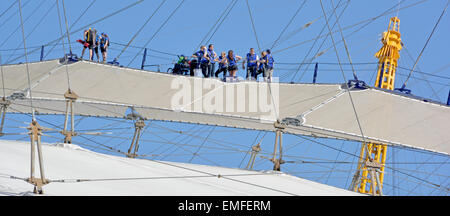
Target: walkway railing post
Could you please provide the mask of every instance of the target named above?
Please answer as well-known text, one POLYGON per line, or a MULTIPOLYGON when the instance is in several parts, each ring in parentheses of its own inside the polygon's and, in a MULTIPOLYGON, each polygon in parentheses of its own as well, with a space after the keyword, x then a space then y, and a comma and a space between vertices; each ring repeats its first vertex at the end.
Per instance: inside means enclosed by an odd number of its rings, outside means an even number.
POLYGON ((142 61, 141 68, 143 71, 144 67, 147 53, 147 48, 145 48, 142 61))
POLYGON ((318 63, 316 63, 315 66, 313 78, 313 83, 315 84, 316 83, 316 79, 318 70, 318 63))
POLYGON ((43 61, 44 55, 44 45, 42 45, 41 48, 40 61, 43 61))

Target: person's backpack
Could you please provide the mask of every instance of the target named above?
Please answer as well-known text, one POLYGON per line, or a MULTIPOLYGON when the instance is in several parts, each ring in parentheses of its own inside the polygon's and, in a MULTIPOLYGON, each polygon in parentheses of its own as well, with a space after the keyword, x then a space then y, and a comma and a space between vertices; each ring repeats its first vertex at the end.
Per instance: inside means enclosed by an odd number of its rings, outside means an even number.
POLYGON ((104 46, 104 44, 105 46, 107 41, 108 43, 108 47, 112 46, 111 45, 111 43, 108 35, 104 34, 104 37, 103 35, 100 43, 104 46))
POLYGON ((93 30, 89 29, 87 32, 86 42, 90 42, 92 40, 91 31, 93 30))
POLYGON ((87 42, 91 42, 93 43, 95 42, 96 34, 96 30, 90 29, 89 28, 88 33, 87 42))
POLYGON ((95 42, 97 34, 97 31, 96 30, 92 30, 91 33, 92 38, 93 42, 95 42))

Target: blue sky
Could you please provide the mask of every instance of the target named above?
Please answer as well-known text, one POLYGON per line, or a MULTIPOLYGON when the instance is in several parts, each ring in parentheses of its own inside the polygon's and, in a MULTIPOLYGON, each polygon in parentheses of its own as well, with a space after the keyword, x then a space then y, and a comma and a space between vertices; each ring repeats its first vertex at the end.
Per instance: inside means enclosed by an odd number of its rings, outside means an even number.
MULTIPOLYGON (((147 47, 169 53, 190 55, 197 50, 198 46, 230 1, 218 1, 186 0, 147 47)), ((400 8, 417 3, 417 5, 398 11, 401 22, 400 30, 405 48, 401 53, 399 74, 396 84, 400 87, 409 71, 403 68, 411 68, 447 1, 403 1, 400 8)), ((283 36, 294 35, 287 40, 281 40, 273 50, 277 63, 293 63, 302 62, 313 41, 288 49, 292 45, 315 38, 324 25, 324 19, 316 20, 312 25, 296 34, 292 34, 306 24, 323 15, 319 1, 307 1, 283 36)), ((303 1, 262 1, 249 2, 261 48, 265 49, 271 46, 303 1)), ((114 43, 126 44, 158 6, 161 1, 145 1, 91 26, 109 34, 112 43, 109 59, 115 58, 124 47, 114 43)), ((251 26, 246 1, 239 1, 209 42, 215 44, 217 52, 233 49, 238 55, 245 55, 250 47, 258 48, 251 26)), ((23 14, 25 20, 30 17, 25 23, 25 33, 30 35, 27 40, 28 46, 40 46, 59 37, 60 33, 55 4, 53 0, 39 0, 31 1, 23 0, 23 14), (51 9, 47 16, 44 14, 51 9), (31 32, 39 22, 37 28, 31 32)), ((395 7, 392 13, 378 18, 356 33, 349 34, 366 23, 349 28, 344 32, 353 62, 377 62, 373 55, 381 46, 380 39, 381 33, 387 29, 389 17, 398 13, 395 7)), ((450 46, 449 37, 450 32, 448 14, 443 19, 420 60, 416 70, 445 76, 449 74, 448 59, 445 54, 450 46)), ((107 1, 97 0, 76 24, 72 24, 92 1, 65 1, 69 25, 73 31, 136 1, 107 1)), ((364 20, 375 17, 397 4, 397 1, 351 1, 340 20, 341 27, 349 26, 364 20)), ((446 102, 448 91, 448 80, 420 74, 413 74, 417 79, 411 79, 409 86, 414 94, 446 102), (433 95, 423 78, 430 81, 437 94, 433 95)), ((17 4, 1 17, 2 45, 1 50, 11 49, 23 47, 20 28, 10 36, 20 23, 17 12, 17 4)), ((181 1, 167 0, 131 45, 140 47, 144 45, 181 1)), ((326 53, 312 62, 319 62, 319 82, 343 82, 337 66, 320 65, 321 62, 338 62, 329 37, 320 51, 330 48, 326 53), (326 69, 333 69, 337 72, 330 72, 326 69)), ((175 57, 150 51, 146 64, 164 64, 162 70, 170 66, 175 57)), ((359 65, 357 74, 359 78, 370 84, 377 65, 359 65)), ((119 59, 120 64, 128 65, 133 57, 142 50, 130 46, 119 59)), ((280 70, 277 74, 285 81, 291 81, 294 71, 285 69, 296 69, 295 65, 279 65, 280 70)), ((349 63, 341 42, 338 47, 340 57, 344 63, 349 63)), ((300 82, 311 82, 312 71, 311 67, 300 82)), ((46 59, 60 57, 62 50, 46 54, 46 59)), ((140 67, 143 52, 130 65, 134 67, 140 67)), ((72 48, 76 54, 81 55, 81 45, 74 43, 72 48)), ((71 41, 82 38, 82 30, 71 35, 71 41)), ((330 1, 323 1, 326 11, 332 9, 330 1)), ((11 52, 3 51, 2 56, 6 63, 11 52)), ((40 51, 30 54, 31 60, 39 58, 40 51)), ((3 8, 7 8, 13 1, 3 1, 3 8)), ((346 67, 347 78, 351 75, 350 67, 346 67)), ((322 40, 319 40, 313 50, 314 54, 322 40)), ((340 34, 334 34, 335 40, 340 39, 340 34)), ((293 81, 297 81, 302 70, 293 81)), ((14 54, 23 54, 23 50, 14 54)), ((338 13, 345 7, 338 8, 338 13)), ((334 5, 340 1, 334 0, 334 5)), ((342 0, 342 6, 347 1, 342 0)), ((47 46, 45 51, 51 50, 47 46)))
MULTIPOLYGON (((397 74, 396 87, 401 86, 423 47, 447 0, 367 1, 352 1, 345 7, 347 1, 343 0, 337 11, 338 15, 345 8, 339 23, 345 29, 344 33, 353 63, 369 63, 355 65, 358 78, 373 86, 377 60, 374 56, 381 46, 381 34, 388 28, 389 18, 398 14, 401 21, 400 30, 405 47, 401 52, 397 74), (378 16, 401 1, 400 7, 394 7, 388 15, 378 16), (354 33, 351 33, 369 22, 364 21, 375 17, 370 24, 354 33)), ((215 46, 216 52, 231 50, 244 57, 250 47, 265 49, 270 48, 299 7, 303 4, 303 0, 248 0, 254 21, 259 47, 256 41, 246 2, 239 0, 210 40, 215 46)), ((162 72, 172 65, 176 54, 189 55, 196 51, 203 38, 209 38, 208 32, 231 1, 185 0, 181 6, 149 43, 145 47, 162 52, 149 51, 146 64, 161 64, 162 72)), ((195 152, 199 145, 214 147, 210 149, 201 147, 200 153, 204 150, 205 158, 194 157, 192 163, 212 164, 214 160, 220 165, 234 167, 246 167, 241 162, 245 153, 218 154, 220 145, 234 145, 239 149, 248 150, 258 134, 260 139, 264 132, 162 122, 153 122, 142 139, 155 141, 176 140, 193 145, 183 147, 195 152), (172 134, 167 128, 174 130, 192 131, 197 137, 172 134), (206 137, 213 130, 211 138, 218 142, 204 142, 199 137, 206 137)), ((308 0, 273 49, 277 66, 274 73, 283 82, 312 82, 313 66, 309 68, 299 80, 305 66, 293 77, 298 65, 282 63, 301 63, 317 36, 325 24, 320 1, 308 0), (311 22, 309 27, 300 29, 306 24, 311 22), (303 45, 288 48, 299 43, 303 45)), ((450 14, 445 14, 415 69, 423 73, 414 73, 407 86, 415 95, 446 103, 449 91, 450 63, 448 56, 450 45, 450 14)), ((55 0, 22 0, 25 35, 31 34, 26 40, 28 51, 39 50, 29 55, 30 61, 39 61, 40 51, 37 47, 61 37, 55 0)), ((93 27, 108 34, 112 43, 108 56, 110 61, 117 56, 128 42, 162 1, 147 0, 102 21, 86 27, 93 27)), ((88 0, 64 1, 69 28, 79 31, 70 35, 72 51, 79 56, 81 52, 81 45, 73 42, 82 38, 82 27, 137 1, 96 0, 78 22, 74 23, 92 1, 88 0)), ((24 62, 24 57, 11 61, 24 53, 17 4, 4 13, 15 1, 3 0, 0 9, 0 53, 3 63, 24 62)), ((289 163, 285 169, 305 178, 341 187, 347 186, 353 165, 339 164, 303 164, 289 163), (335 172, 330 177, 327 172, 332 168, 335 172)), ((122 65, 140 68, 143 53, 142 48, 181 1, 177 0, 167 0, 147 25, 118 60, 122 65)), ((352 161, 354 157, 307 140, 295 136, 285 135, 286 148, 293 147, 287 154, 297 157, 347 161, 352 161)), ((312 52, 327 50, 324 54, 311 61, 319 63, 318 83, 343 83, 343 78, 337 64, 336 56, 329 36, 321 49, 317 49, 324 39, 319 39, 312 52)), ((402 170, 422 170, 421 177, 448 186, 449 165, 435 165, 403 165, 402 170), (429 177, 430 172, 443 174, 429 177)), ((193 157, 177 147, 163 146, 156 150, 159 145, 144 144, 139 152, 155 152, 167 148, 180 156, 155 157, 159 159, 187 162, 193 157)), ((397 149, 395 159, 407 161, 412 158, 417 161, 443 161, 449 158, 439 156, 429 159, 429 154, 397 149)), ((358 143, 316 139, 320 142, 353 154, 359 152, 358 143)), ((100 128, 114 121, 82 118, 79 128, 100 128)), ((106 145, 110 144, 124 150, 130 141, 103 137, 95 139, 106 145)), ((408 194, 418 184, 412 179, 393 190, 389 194, 408 194)), ((63 54, 62 45, 49 52, 51 46, 45 46, 46 59, 60 58, 63 54)), ((262 141, 268 153, 272 149, 274 134, 268 132, 262 141)), ((337 46, 339 57, 343 63, 349 63, 343 44, 339 42, 337 46)), ((419 184, 422 194, 440 194, 424 184, 419 184)), ((396 173, 399 177, 386 180, 392 185, 410 177, 396 173)), ((256 169, 271 169, 270 163, 262 159, 256 169)), ((322 0, 328 17, 332 8, 330 0, 322 0)), ((351 77, 351 68, 346 64, 344 68, 347 79, 351 77)), ((116 127, 131 127, 133 123, 125 122, 116 127)), ((41 117, 48 120, 61 121, 60 117, 41 117)), ((20 115, 16 120, 28 121, 29 117, 20 115)), ((340 34, 333 34, 335 41, 342 39, 340 34)), ((123 130, 131 137, 133 129, 123 130)), ((244 71, 240 68, 238 75, 243 76, 244 71)), ((339 0, 333 0, 334 5, 338 4, 339 0)), ((157 68, 147 67, 151 71, 157 68)), ((329 23, 334 23, 334 16, 329 23)), ((18 122, 9 121, 12 125, 18 122)), ((87 141, 79 138, 79 142, 87 141)), ((329 33, 326 27, 324 33, 329 33)), ((312 54, 305 59, 311 59, 312 54)))

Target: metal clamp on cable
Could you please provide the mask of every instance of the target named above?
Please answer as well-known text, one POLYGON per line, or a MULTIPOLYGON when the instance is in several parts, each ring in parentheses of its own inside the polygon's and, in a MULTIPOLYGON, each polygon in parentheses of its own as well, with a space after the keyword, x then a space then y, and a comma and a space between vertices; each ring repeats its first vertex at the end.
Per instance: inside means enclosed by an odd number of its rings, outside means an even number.
POLYGON ((382 165, 379 163, 375 161, 366 161, 365 164, 367 168, 370 168, 381 169, 382 165))
POLYGON ((117 60, 116 58, 112 61, 108 62, 108 64, 111 64, 115 66, 120 66, 120 64, 117 60))
POLYGON ((411 90, 409 89, 404 88, 407 86, 405 85, 404 85, 400 88, 396 88, 393 90, 400 92, 404 94, 411 94, 411 90))
POLYGON ((15 92, 13 93, 5 99, 10 100, 21 100, 25 99, 25 94, 22 92, 15 92))
POLYGON ((65 53, 64 57, 59 60, 60 63, 63 64, 71 64, 79 61, 79 59, 76 54, 70 53, 66 54, 65 53))
POLYGON ((349 89, 357 89, 359 90, 368 89, 369 87, 364 81, 360 80, 348 80, 347 85, 349 89))
POLYGON ((284 125, 301 126, 302 126, 302 121, 301 117, 299 118, 300 117, 295 118, 287 117, 281 120, 283 121, 281 123, 284 125))

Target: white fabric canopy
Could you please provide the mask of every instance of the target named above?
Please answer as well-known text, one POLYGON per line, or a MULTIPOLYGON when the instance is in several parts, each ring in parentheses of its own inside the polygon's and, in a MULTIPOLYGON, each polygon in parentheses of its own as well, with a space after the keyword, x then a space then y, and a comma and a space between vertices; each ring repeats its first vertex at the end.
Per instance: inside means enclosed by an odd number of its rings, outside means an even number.
MULTIPOLYGON (((128 107, 133 107, 140 115, 147 119, 203 124, 259 130, 275 131, 274 122, 278 119, 287 124, 286 133, 322 137, 363 141, 354 110, 350 102, 348 90, 344 89, 338 84, 299 84, 273 83, 270 87, 264 82, 223 82, 219 80, 189 77, 132 69, 97 63, 82 61, 67 65, 68 77, 65 65, 60 64, 59 59, 29 64, 32 86, 33 105, 39 114, 63 114, 65 110, 64 94, 67 90, 69 80, 70 87, 79 97, 75 104, 75 112, 79 115, 123 118, 128 107), (183 83, 190 88, 185 90, 183 83), (197 90, 198 85, 204 87, 197 90)), ((378 89, 350 90, 361 125, 364 137, 367 141, 412 147, 446 154, 450 154, 450 108, 445 105, 421 100, 378 89)), ((9 97, 12 103, 7 112, 31 113, 25 64, 3 66, 6 96, 24 94, 23 98, 9 97)))
MULTIPOLYGON (((311 181, 277 171, 256 171, 196 164, 128 158, 93 152, 74 144, 51 144, 43 143, 42 147, 44 155, 45 178, 52 180, 69 180, 65 183, 51 182, 43 187, 45 196, 288 196, 292 195, 303 196, 366 196, 359 193, 311 181), (105 181, 91 181, 75 182, 74 179, 102 179, 105 181)), ((19 177, 26 177, 30 175, 30 157, 29 142, 0 140, 0 172, 2 176, 0 180, 0 195, 32 195, 33 185, 21 180, 4 177, 6 174, 19 177)))

